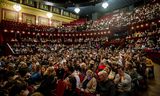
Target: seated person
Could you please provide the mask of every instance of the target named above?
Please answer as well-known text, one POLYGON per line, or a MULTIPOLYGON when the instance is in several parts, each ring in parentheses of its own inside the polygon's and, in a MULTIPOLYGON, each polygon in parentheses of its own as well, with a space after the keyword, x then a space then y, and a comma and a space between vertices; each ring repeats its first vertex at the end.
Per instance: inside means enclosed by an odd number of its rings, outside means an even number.
POLYGON ((107 73, 107 72, 103 70, 104 71, 100 71, 98 74, 99 78, 99 81, 97 85, 97 93, 101 96, 115 96, 116 94, 116 88, 114 82, 109 79, 108 77, 109 73, 107 73))
POLYGON ((53 67, 48 67, 45 73, 44 74, 44 79, 41 83, 38 89, 37 88, 37 92, 39 92, 43 94, 45 96, 50 96, 53 92, 53 90, 54 92, 56 88, 57 76, 56 78, 56 73, 53 67))
POLYGON ((117 88, 118 94, 118 96, 128 96, 129 94, 128 93, 130 92, 131 88, 131 80, 132 80, 130 76, 129 74, 128 76, 128 74, 124 72, 122 67, 119 67, 118 70, 118 74, 116 74, 114 81, 115 85, 116 83, 117 85, 118 90, 117 88))
POLYGON ((12 82, 14 83, 12 83, 10 88, 11 88, 9 91, 9 96, 28 96, 29 92, 27 88, 27 83, 24 81, 20 79, 16 79, 16 80, 12 82))
POLYGON ((111 70, 112 69, 108 66, 104 68, 104 72, 105 70, 108 74, 108 79, 113 80, 115 77, 115 72, 111 70))
POLYGON ((64 81, 66 85, 66 89, 65 90, 63 96, 77 96, 76 89, 76 78, 72 75, 71 75, 67 77, 64 81))
POLYGON ((83 81, 82 82, 82 86, 81 91, 82 91, 86 93, 95 93, 97 85, 97 82, 95 77, 94 76, 94 72, 90 70, 87 70, 86 75, 83 81))

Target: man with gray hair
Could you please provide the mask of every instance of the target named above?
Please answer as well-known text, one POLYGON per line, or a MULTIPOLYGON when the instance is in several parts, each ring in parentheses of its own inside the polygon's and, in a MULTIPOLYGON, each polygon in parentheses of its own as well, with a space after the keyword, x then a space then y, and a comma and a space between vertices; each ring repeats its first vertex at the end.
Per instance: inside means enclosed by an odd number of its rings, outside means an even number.
POLYGON ((115 96, 116 95, 116 91, 115 84, 113 83, 114 82, 108 79, 108 74, 110 74, 103 70, 98 73, 99 79, 99 81, 97 85, 97 94, 98 92, 97 96, 115 96))

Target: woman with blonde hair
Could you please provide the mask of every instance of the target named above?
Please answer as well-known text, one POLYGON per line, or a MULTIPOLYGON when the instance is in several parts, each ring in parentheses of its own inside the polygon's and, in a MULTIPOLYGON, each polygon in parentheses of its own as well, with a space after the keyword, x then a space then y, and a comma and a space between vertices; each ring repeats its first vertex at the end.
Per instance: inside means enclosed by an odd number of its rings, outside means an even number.
POLYGON ((95 93, 97 85, 97 82, 95 77, 94 76, 94 72, 90 70, 87 70, 86 75, 83 81, 82 82, 82 86, 81 91, 87 93, 95 93))

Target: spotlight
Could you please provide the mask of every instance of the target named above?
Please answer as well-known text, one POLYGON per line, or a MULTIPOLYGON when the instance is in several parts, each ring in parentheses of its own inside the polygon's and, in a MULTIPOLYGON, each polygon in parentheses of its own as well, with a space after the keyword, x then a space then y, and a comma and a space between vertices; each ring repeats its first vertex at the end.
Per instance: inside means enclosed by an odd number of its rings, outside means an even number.
POLYGON ((108 6, 109 5, 108 2, 104 2, 103 1, 102 6, 105 10, 108 6))
POLYGON ((80 8, 78 7, 77 7, 73 10, 78 14, 80 12, 80 8))

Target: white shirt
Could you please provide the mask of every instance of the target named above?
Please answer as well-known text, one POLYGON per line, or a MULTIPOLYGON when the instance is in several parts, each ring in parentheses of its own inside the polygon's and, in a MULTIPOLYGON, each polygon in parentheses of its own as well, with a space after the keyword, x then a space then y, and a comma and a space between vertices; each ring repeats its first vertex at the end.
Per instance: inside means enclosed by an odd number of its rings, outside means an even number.
POLYGON ((79 75, 77 71, 75 71, 71 74, 76 78, 77 83, 76 81, 76 87, 79 88, 80 88, 80 80, 79 75))

